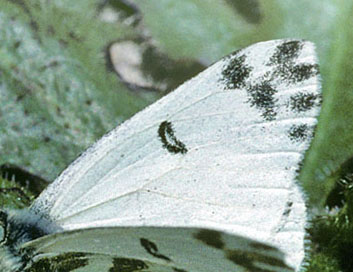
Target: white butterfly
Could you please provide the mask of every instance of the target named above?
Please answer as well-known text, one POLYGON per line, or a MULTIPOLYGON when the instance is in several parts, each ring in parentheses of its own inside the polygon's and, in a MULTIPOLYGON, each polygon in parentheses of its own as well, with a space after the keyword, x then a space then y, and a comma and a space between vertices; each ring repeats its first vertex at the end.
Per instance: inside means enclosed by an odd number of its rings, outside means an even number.
POLYGON ((210 272, 239 271, 292 271, 300 269, 304 259, 306 211, 303 195, 295 180, 298 165, 310 141, 321 101, 317 64, 313 45, 309 42, 294 40, 276 40, 256 44, 227 56, 165 97, 139 113, 106 135, 76 160, 37 198, 28 211, 0 211, 1 240, 0 247, 0 271, 120 271, 210 272))

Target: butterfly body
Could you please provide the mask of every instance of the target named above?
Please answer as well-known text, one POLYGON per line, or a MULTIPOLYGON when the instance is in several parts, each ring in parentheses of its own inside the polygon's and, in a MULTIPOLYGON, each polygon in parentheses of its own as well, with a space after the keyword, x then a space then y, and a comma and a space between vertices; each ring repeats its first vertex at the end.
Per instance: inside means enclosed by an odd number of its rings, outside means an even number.
MULTIPOLYGON (((1 249, 12 247, 13 258, 0 251, 0 267, 5 271, 18 272, 18 268, 10 268, 8 259, 17 260, 23 271, 34 272, 46 267, 50 271, 157 271, 197 272, 218 271, 290 271, 299 270, 304 259, 306 212, 304 197, 295 179, 299 163, 309 145, 321 101, 319 89, 318 70, 312 43, 294 40, 278 40, 255 44, 224 58, 168 95, 107 134, 69 166, 34 202, 27 212, 29 217, 38 218, 34 225, 40 235, 24 240, 19 236, 16 242, 0 244, 1 249), (51 227, 42 229, 42 222, 47 222, 51 227)), ((10 224, 5 220, 1 221, 5 229, 10 224)), ((17 223, 16 228, 27 230, 17 223)), ((23 222, 31 222, 26 216, 23 222)), ((4 218, 10 215, 3 212, 4 218)), ((5 241, 9 234, 5 233, 5 241)))

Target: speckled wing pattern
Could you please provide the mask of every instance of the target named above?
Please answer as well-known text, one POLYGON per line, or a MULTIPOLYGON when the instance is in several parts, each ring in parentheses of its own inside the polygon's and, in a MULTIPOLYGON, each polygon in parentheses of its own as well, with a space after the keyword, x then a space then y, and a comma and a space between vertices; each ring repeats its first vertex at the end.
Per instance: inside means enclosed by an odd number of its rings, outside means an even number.
POLYGON ((46 236, 28 243, 25 247, 33 262, 26 267, 24 272, 51 271, 95 272, 99 271, 116 272, 191 272, 195 271, 244 272, 294 272, 285 262, 283 253, 275 248, 249 239, 212 230, 205 229, 185 228, 153 227, 114 227, 112 228, 97 228, 81 230, 77 230, 46 236))
MULTIPOLYGON (((285 263, 297 270, 302 265, 305 245, 306 207, 300 188, 295 179, 298 166, 311 140, 321 101, 319 75, 314 46, 310 42, 297 40, 276 40, 256 44, 229 55, 184 84, 168 95, 139 113, 106 135, 76 160, 39 196, 32 206, 31 210, 55 221, 66 231, 72 231, 98 227, 147 226, 182 228, 188 227, 210 229, 228 233, 226 237, 241 237, 279 248, 285 253, 285 263)), ((232 263, 247 270, 240 257, 232 263)), ((195 269, 182 266, 177 271, 200 271, 195 269)), ((266 270, 249 270, 254 271, 284 271, 271 266, 266 270)), ((244 244, 244 251, 253 251, 244 244)), ((182 251, 188 247, 187 241, 182 251)))

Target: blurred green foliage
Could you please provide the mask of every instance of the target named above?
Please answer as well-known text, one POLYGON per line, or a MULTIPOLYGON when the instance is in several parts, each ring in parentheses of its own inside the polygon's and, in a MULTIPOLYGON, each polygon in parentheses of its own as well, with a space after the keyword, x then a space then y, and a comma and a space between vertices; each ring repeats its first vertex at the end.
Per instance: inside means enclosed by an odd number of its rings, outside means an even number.
POLYGON ((48 179, 52 180, 81 152, 106 132, 146 105, 146 101, 130 93, 118 80, 115 74, 107 71, 105 63, 105 45, 132 32, 126 27, 106 24, 95 18, 93 1, 75 1, 75 6, 64 1, 6 1, 0 1, 0 135, 0 163, 11 163, 20 165, 48 179))

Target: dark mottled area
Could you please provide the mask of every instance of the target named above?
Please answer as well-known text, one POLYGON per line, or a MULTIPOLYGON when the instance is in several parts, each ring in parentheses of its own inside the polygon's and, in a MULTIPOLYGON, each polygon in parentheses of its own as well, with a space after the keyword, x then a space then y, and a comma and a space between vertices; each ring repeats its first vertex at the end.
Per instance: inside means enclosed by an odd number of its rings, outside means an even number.
POLYGON ((160 125, 158 131, 159 138, 160 138, 164 148, 165 148, 171 153, 175 154, 179 153, 184 154, 188 151, 185 145, 175 137, 171 122, 165 121, 163 121, 160 125))
POLYGON ((352 184, 353 182, 353 157, 351 157, 343 163, 340 169, 340 177, 339 179, 344 181, 344 183, 348 184, 352 184))
POLYGON ((25 13, 30 14, 30 11, 25 0, 7 0, 10 2, 18 5, 23 9, 25 13))
POLYGON ((246 56, 242 55, 238 56, 239 55, 239 51, 238 51, 229 56, 230 60, 228 64, 222 72, 222 76, 223 76, 222 80, 225 84, 225 90, 231 89, 242 88, 246 86, 245 82, 249 76, 250 72, 252 71, 252 67, 245 65, 246 56))
POLYGON ((0 188, 0 194, 4 194, 7 196, 11 194, 15 196, 15 198, 20 199, 23 203, 24 205, 28 206, 31 204, 31 200, 32 200, 30 196, 25 193, 22 189, 23 188, 14 187, 10 187, 12 188, 0 188))
POLYGON ((227 0, 227 3, 235 9, 248 23, 257 24, 261 23, 262 19, 263 19, 263 15, 261 11, 259 0, 246 0, 248 1, 240 0, 227 0))
POLYGON ((41 43, 41 41, 38 34, 39 28, 39 26, 29 7, 28 2, 29 1, 21 0, 9 0, 7 1, 17 5, 28 15, 30 19, 29 24, 32 29, 34 32, 34 38, 37 39, 38 42, 41 43))
POLYGON ((319 68, 317 64, 301 64, 295 65, 295 61, 298 57, 303 47, 304 43, 299 41, 289 41, 282 44, 278 45, 274 53, 271 57, 269 62, 267 65, 271 66, 273 65, 277 66, 273 74, 273 80, 276 76, 281 79, 290 83, 294 83, 302 81, 307 79, 319 73, 319 68))
POLYGON ((135 272, 143 270, 148 269, 148 267, 146 263, 140 260, 123 258, 113 258, 113 268, 112 266, 109 270, 109 272, 135 272))
MULTIPOLYGON (((277 109, 276 104, 279 100, 274 97, 278 91, 276 87, 277 84, 283 84, 288 85, 300 82, 319 74, 319 68, 317 64, 313 64, 305 63, 296 65, 295 61, 298 57, 304 45, 303 41, 288 41, 278 44, 273 54, 269 59, 268 66, 273 66, 271 70, 264 72, 263 76, 253 79, 259 83, 255 84, 247 81, 248 77, 254 68, 246 64, 246 56, 239 51, 234 53, 228 57, 229 63, 222 72, 222 76, 220 80, 225 85, 224 90, 239 88, 245 88, 249 96, 248 101, 252 107, 256 107, 260 111, 262 116, 265 121, 272 121, 276 119, 277 115, 277 109)), ((321 103, 321 95, 299 93, 292 96, 288 102, 288 106, 292 111, 300 112, 308 110, 314 106, 321 103)), ((299 128, 295 130, 291 130, 291 138, 298 136, 297 139, 303 138, 306 134, 300 134, 301 130, 299 128)))
POLYGON ((222 240, 221 233, 222 232, 219 232, 211 230, 200 230, 193 236, 198 240, 199 240, 205 244, 214 248, 221 249, 223 249, 225 244, 224 243, 222 240))
POLYGON ((298 112, 302 112, 307 111, 313 108, 316 104, 320 105, 321 103, 321 95, 316 94, 312 93, 302 93, 302 92, 294 95, 290 97, 290 107, 292 111, 298 112))
POLYGON ((10 181, 14 181, 15 183, 19 184, 19 186, 26 188, 32 193, 36 196, 38 196, 42 191, 49 183, 49 182, 42 178, 27 171, 27 170, 20 168, 20 167, 13 164, 4 164, 0 165, 0 173, 1 177, 10 181))
POLYGON ((292 206, 293 206, 293 202, 289 201, 291 202, 287 202, 286 205, 285 209, 282 215, 286 217, 288 217, 289 213, 290 214, 292 206))
POLYGON ((173 271, 176 272, 189 272, 187 271, 182 269, 174 268, 173 267, 173 271))
POLYGON ((55 29, 53 25, 49 25, 47 28, 47 34, 51 36, 54 36, 56 33, 55 29))
POLYGON ((20 47, 22 42, 20 41, 16 41, 14 44, 14 48, 17 49, 20 47))
MULTIPOLYGON (((22 244, 39 238, 49 234, 49 232, 38 225, 36 220, 34 218, 33 222, 29 222, 24 220, 18 216, 10 216, 5 212, 0 210, 0 226, 2 226, 3 232, 1 244, 1 248, 14 255, 18 255, 19 253, 18 246, 22 244)), ((28 248, 26 252, 21 252, 22 265, 25 266, 31 259, 30 249, 28 248)))
POLYGON ((59 39, 59 42, 62 47, 65 48, 68 46, 68 41, 67 41, 63 39, 59 39))
MULTIPOLYGON (((54 60, 55 61, 50 61, 50 62, 46 64, 41 66, 39 69, 40 72, 42 72, 48 69, 55 68, 59 66, 61 64, 58 61, 54 60)), ((44 85, 43 88, 45 87, 44 85)))
POLYGON ((346 194, 352 191, 353 183, 353 157, 351 157, 343 163, 340 168, 336 173, 332 174, 332 177, 336 177, 336 182, 333 188, 327 198, 325 207, 326 206, 330 207, 328 208, 333 208, 337 207, 342 208, 344 205, 350 198, 350 194, 346 194))
POLYGON ((226 254, 227 259, 234 263, 243 267, 252 272, 273 272, 273 269, 269 270, 265 268, 261 268, 261 263, 262 263, 280 268, 284 268, 289 269, 289 267, 285 264, 283 260, 273 257, 254 252, 246 252, 242 250, 228 250, 227 249, 226 254))
POLYGON ((270 121, 274 120, 277 114, 274 109, 275 107, 276 100, 274 96, 277 92, 277 90, 273 88, 269 82, 267 81, 262 81, 261 83, 250 87, 248 90, 249 97, 250 95, 249 101, 251 105, 262 111, 262 116, 263 116, 265 120, 270 121))
POLYGON ((296 58, 299 56, 300 51, 303 47, 303 43, 299 41, 288 41, 277 46, 275 53, 271 56, 269 65, 278 64, 282 64, 286 63, 291 62, 296 58))
POLYGON ((44 258, 40 259, 31 265, 31 267, 24 270, 24 272, 46 272, 50 271, 61 272, 70 272, 76 269, 84 267, 88 265, 89 259, 90 254, 70 252, 71 253, 65 253, 54 257, 48 258, 44 258))
POLYGON ((141 238, 140 241, 140 243, 145 250, 150 254, 155 257, 161 259, 168 261, 170 261, 172 260, 168 257, 159 253, 158 249, 156 244, 152 242, 147 239, 143 238, 141 238))
POLYGON ((249 244, 249 245, 255 249, 270 251, 270 250, 274 250, 276 251, 277 249, 275 247, 261 243, 259 243, 254 241, 249 244))
POLYGON ((1 245, 6 242, 7 236, 8 236, 7 229, 7 214, 4 212, 0 210, 0 228, 2 231, 3 232, 1 237, 0 244, 1 245))
POLYGON ((83 38, 79 35, 80 34, 73 32, 75 31, 71 31, 69 32, 68 33, 68 37, 69 37, 73 40, 77 42, 81 42, 85 39, 83 38))
POLYGON ((316 64, 307 64, 291 65, 287 64, 285 65, 279 66, 274 72, 274 76, 276 76, 285 81, 287 81, 292 84, 295 83, 303 81, 308 79, 311 77, 319 74, 319 66, 316 64))
POLYGON ((289 129, 288 134, 289 138, 294 142, 302 142, 306 140, 307 138, 311 136, 310 134, 310 130, 307 124, 302 124, 300 125, 294 125, 289 129))

